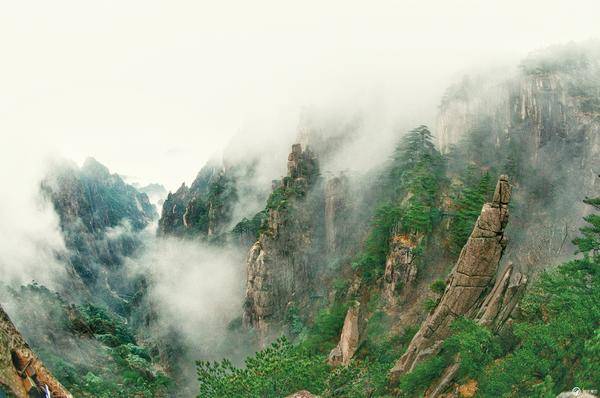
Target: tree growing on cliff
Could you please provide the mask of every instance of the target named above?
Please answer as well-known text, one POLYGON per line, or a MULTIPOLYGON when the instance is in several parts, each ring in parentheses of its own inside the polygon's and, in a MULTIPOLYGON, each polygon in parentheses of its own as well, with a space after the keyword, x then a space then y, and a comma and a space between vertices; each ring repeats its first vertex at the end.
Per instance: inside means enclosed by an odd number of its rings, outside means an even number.
POLYGON ((444 176, 445 164, 444 159, 433 143, 433 135, 427 127, 422 125, 407 133, 396 148, 393 157, 393 163, 390 174, 390 181, 395 188, 395 198, 396 202, 400 201, 403 215, 401 219, 403 229, 407 232, 422 233, 429 232, 440 215, 440 211, 436 205, 437 199, 444 176))
POLYGON ((466 178, 467 184, 457 196, 455 199, 456 212, 452 221, 451 228, 452 249, 458 254, 466 242, 481 211, 482 207, 493 188, 490 174, 486 172, 478 179, 468 176, 475 173, 473 169, 468 169, 466 178), (467 182, 474 180, 478 181, 474 183, 467 182))

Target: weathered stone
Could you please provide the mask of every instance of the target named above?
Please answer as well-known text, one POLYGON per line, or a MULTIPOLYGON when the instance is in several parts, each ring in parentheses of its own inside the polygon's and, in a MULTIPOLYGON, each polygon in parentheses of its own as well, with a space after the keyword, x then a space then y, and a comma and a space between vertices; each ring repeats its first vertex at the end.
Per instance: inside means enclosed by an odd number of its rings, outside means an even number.
POLYGON ((392 237, 389 243, 389 252, 387 257, 384 275, 383 296, 389 306, 394 306, 396 303, 396 292, 399 285, 406 286, 411 284, 416 280, 417 274, 417 268, 414 262, 414 257, 413 249, 418 245, 417 238, 406 234, 402 234, 398 231, 392 231, 392 237))
POLYGON ((271 322, 281 322, 289 304, 303 299, 306 304, 313 282, 312 261, 307 253, 312 241, 314 232, 309 220, 309 216, 302 208, 302 199, 314 182, 318 165, 315 155, 307 149, 303 150, 299 144, 294 144, 288 158, 288 174, 275 188, 285 188, 285 196, 286 205, 281 207, 277 205, 268 209, 268 217, 266 227, 248 253, 246 265, 247 273, 243 320, 244 326, 256 328, 262 346, 267 342, 271 322), (294 208, 294 218, 288 216, 288 208, 294 208))
POLYGON ((30 348, 2 308, 0 306, 0 392, 4 388, 18 398, 26 398, 32 396, 43 396, 47 388, 53 398, 72 398, 71 394, 54 378, 40 360, 30 348))
MULTIPOLYGON (((527 283, 527 277, 516 271, 510 262, 501 277, 497 279, 493 288, 486 297, 479 308, 475 312, 475 318, 479 324, 488 327, 494 332, 500 331, 507 322, 523 294, 527 283)), ((431 385, 426 394, 427 398, 435 398, 449 389, 453 381, 460 366, 460 358, 456 357, 452 365, 448 366, 440 377, 431 385)))
POLYGON ((360 339, 360 303, 356 302, 348 309, 345 319, 338 345, 329 353, 328 362, 333 366, 342 365, 347 366, 355 353, 359 345, 360 339))
POLYGON ((500 180, 496 187, 493 197, 492 202, 495 204, 499 204, 506 205, 509 203, 511 195, 511 187, 508 183, 508 177, 505 175, 501 175, 500 180), (503 181, 505 183, 499 183, 503 181))
POLYGON ((450 323, 459 316, 468 316, 475 313, 485 298, 485 294, 492 283, 497 271, 500 259, 505 246, 504 229, 508 217, 507 204, 510 197, 510 187, 506 176, 501 176, 497 184, 493 202, 484 206, 471 235, 461 252, 458 260, 449 278, 447 287, 434 312, 428 316, 412 340, 404 355, 400 358, 391 371, 392 380, 414 369, 415 365, 438 352, 444 339, 450 335, 450 323), (482 231, 492 232, 487 238, 482 231))
POLYGON ((515 271, 511 262, 507 267, 502 276, 497 280, 495 285, 484 301, 476 314, 476 318, 480 324, 485 326, 496 332, 501 329, 517 305, 525 291, 528 280, 527 276, 515 271))

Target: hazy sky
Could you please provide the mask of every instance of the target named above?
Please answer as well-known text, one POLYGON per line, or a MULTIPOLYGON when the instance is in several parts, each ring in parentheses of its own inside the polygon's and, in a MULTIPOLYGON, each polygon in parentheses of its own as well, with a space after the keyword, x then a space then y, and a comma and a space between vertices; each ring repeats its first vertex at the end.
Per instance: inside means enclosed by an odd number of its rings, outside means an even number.
POLYGON ((190 181, 208 157, 222 149, 234 134, 274 134, 294 129, 300 108, 305 105, 324 106, 339 102, 353 103, 374 97, 408 118, 430 117, 436 98, 449 80, 466 67, 490 64, 498 60, 515 59, 531 50, 554 43, 600 37, 600 1, 580 1, 330 1, 162 1, 150 0, 54 1, 1 0, 0 5, 0 167, 10 167, 15 172, 43 154, 57 154, 80 162, 87 156, 93 156, 117 172, 144 180, 161 182, 171 189, 184 180, 190 181))

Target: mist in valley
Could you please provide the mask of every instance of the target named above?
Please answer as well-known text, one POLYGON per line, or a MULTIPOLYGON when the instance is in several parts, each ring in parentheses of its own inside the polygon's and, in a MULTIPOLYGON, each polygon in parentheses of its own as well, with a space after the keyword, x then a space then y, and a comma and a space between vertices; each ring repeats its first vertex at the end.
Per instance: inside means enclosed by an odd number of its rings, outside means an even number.
MULTIPOLYGON (((113 369, 133 369, 165 396, 194 396, 198 393, 194 361, 230 359, 236 366, 281 334, 302 340, 329 300, 365 295, 354 273, 381 206, 396 199, 388 183, 403 137, 417 126, 428 125, 445 163, 439 198, 440 222, 429 234, 442 238, 456 211, 451 205, 468 185, 488 172, 494 182, 500 175, 514 171, 512 219, 507 232, 512 240, 502 261, 532 276, 575 257, 573 241, 590 210, 581 200, 599 194, 599 124, 592 108, 599 94, 600 55, 593 2, 532 2, 526 5, 515 2, 406 2, 373 6, 340 3, 295 5, 290 11, 277 2, 230 7, 187 2, 174 5, 162 1, 95 4, 61 0, 60 4, 8 5, 0 17, 0 36, 20 39, 0 42, 7 61, 0 64, 0 183, 0 304, 39 356, 54 366, 51 370, 85 391, 107 391, 129 383, 126 377, 112 381, 113 369), (320 278, 304 307, 308 313, 295 314, 298 297, 291 297, 280 325, 275 322, 266 343, 259 329, 247 326, 249 264, 256 243, 272 243, 278 236, 303 238, 290 243, 289 264, 303 263, 320 278), (317 158, 314 180, 290 187, 293 144, 317 158), (272 197, 278 192, 298 196, 285 202, 299 222, 289 221, 272 197), (225 199, 211 190, 221 176, 233 193, 225 199), (166 233, 161 222, 176 213, 177 231, 166 233), (207 231, 188 225, 192 215, 209 225, 207 231), (536 74, 535 68, 550 70, 548 81, 536 74), (562 62, 583 57, 585 66, 562 62), (559 139, 543 137, 545 131, 556 131, 559 139), (340 212, 338 218, 326 218, 330 208, 340 212), (181 204, 176 192, 191 191, 181 204), (273 225, 283 225, 284 232, 268 230, 273 225), (252 227, 237 234, 243 221, 252 227), (311 249, 294 251, 295 243, 311 249)), ((438 253, 424 257, 434 265, 420 288, 449 275, 454 256, 438 253)), ((438 247, 451 245, 439 238, 438 247)))

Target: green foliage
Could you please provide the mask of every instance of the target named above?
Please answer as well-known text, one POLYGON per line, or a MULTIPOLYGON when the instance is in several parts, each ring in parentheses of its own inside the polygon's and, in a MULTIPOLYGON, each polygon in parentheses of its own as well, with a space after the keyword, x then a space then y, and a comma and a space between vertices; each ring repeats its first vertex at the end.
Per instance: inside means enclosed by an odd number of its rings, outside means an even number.
POLYGON ((408 195, 408 200, 402 204, 402 213, 401 224, 405 232, 422 233, 430 232, 434 224, 440 218, 440 212, 436 205, 441 185, 444 179, 445 162, 442 156, 435 148, 432 134, 426 126, 421 126, 407 133, 395 150, 392 168, 390 174, 390 179, 395 189, 396 197, 401 199, 408 195))
POLYGON ((90 304, 86 304, 76 308, 77 317, 71 317, 70 321, 76 326, 70 329, 82 332, 92 332, 97 343, 89 343, 88 357, 84 363, 71 363, 68 359, 44 346, 38 350, 47 365, 55 375, 74 395, 84 397, 166 397, 170 379, 154 369, 151 356, 147 350, 137 345, 133 334, 125 322, 104 308, 90 304))
POLYGON ((457 358, 460 358, 460 366, 458 374, 459 379, 467 377, 475 378, 482 373, 484 368, 499 354, 500 347, 489 330, 466 318, 458 318, 451 325, 451 334, 443 343, 440 353, 416 365, 413 371, 402 376, 397 384, 402 396, 420 396, 431 383, 441 375, 443 370, 457 358))
POLYGON ((452 335, 444 341, 443 348, 445 355, 454 355, 458 354, 460 357, 460 368, 457 376, 460 378, 468 375, 471 378, 477 378, 482 372, 485 366, 500 354, 500 346, 498 342, 493 336, 490 330, 469 319, 463 318, 459 318, 451 325, 452 335))
POLYGON ((327 308, 323 309, 318 313, 312 326, 309 331, 308 337, 302 342, 302 346, 311 352, 322 353, 326 353, 333 348, 336 344, 342 329, 345 317, 349 306, 346 304, 335 304, 327 308))
POLYGON ((437 203, 441 187, 445 179, 444 175, 445 165, 443 157, 434 147, 432 134, 426 126, 420 126, 406 134, 396 148, 385 183, 392 187, 387 199, 382 202, 376 209, 371 223, 371 227, 362 250, 356 257, 352 267, 361 273, 362 278, 368 282, 375 280, 383 274, 386 257, 389 251, 389 242, 393 228, 399 228, 398 232, 414 234, 431 232, 432 228, 442 215, 437 203))
POLYGON ((287 310, 285 317, 285 322, 288 327, 288 331, 290 335, 295 337, 299 336, 304 329, 304 323, 300 315, 300 311, 297 306, 291 305, 287 310))
POLYGON ((361 272, 364 279, 368 281, 374 280, 382 275, 385 262, 389 249, 389 242, 391 231, 398 221, 400 217, 400 210, 395 206, 388 203, 378 207, 376 211, 371 225, 371 229, 365 243, 364 249, 353 264, 353 268, 357 269, 361 272))
POLYGON ((227 359, 220 362, 197 361, 197 372, 200 385, 199 397, 206 398, 238 398, 253 397, 276 398, 283 397, 302 389, 307 389, 313 391, 321 391, 324 387, 325 380, 329 368, 323 356, 307 354, 301 347, 291 345, 283 336, 267 348, 246 359, 244 368, 237 368, 227 359))
POLYGON ((490 396, 507 396, 517 388, 523 396, 534 395, 535 387, 550 377, 554 384, 553 393, 571 389, 575 385, 581 388, 595 388, 594 383, 600 379, 600 362, 598 355, 598 326, 600 322, 600 263, 597 256, 594 258, 588 257, 561 265, 557 270, 542 274, 540 280, 522 300, 522 308, 524 319, 514 325, 514 332, 518 340, 518 347, 487 369, 481 380, 481 392, 490 396))
POLYGON ((88 303, 78 308, 81 314, 82 314, 83 320, 95 335, 104 336, 108 335, 114 338, 105 338, 109 343, 111 345, 118 345, 122 344, 135 343, 134 338, 130 330, 126 327, 125 323, 109 313, 107 309, 88 303))
POLYGON ((257 213, 250 219, 245 217, 232 229, 232 233, 239 236, 243 236, 250 237, 256 239, 258 238, 262 224, 264 223, 267 218, 267 214, 264 210, 257 213))
POLYGON ((490 194, 492 189, 491 182, 491 177, 489 173, 485 173, 476 183, 469 184, 468 181, 473 179, 470 175, 476 172, 471 168, 467 170, 465 179, 467 183, 455 199, 456 212, 451 224, 451 235, 452 247, 455 253, 459 253, 466 242, 481 211, 483 205, 490 194))
POLYGON ((443 294, 445 290, 446 286, 446 282, 442 279, 436 279, 435 281, 430 284, 430 290, 435 293, 439 295, 443 294))
MULTIPOLYGON (((582 236, 575 239, 573 243, 577 245, 579 249, 579 251, 587 255, 597 256, 600 255, 600 214, 591 214, 583 218, 588 224, 580 229, 582 236)), ((588 199, 584 199, 584 203, 588 204, 598 210, 600 210, 600 198, 588 199)))
POLYGON ((284 187, 281 186, 273 190, 267 201, 266 209, 273 209, 277 210, 282 208, 287 204, 288 193, 284 187))
POLYGON ((398 388, 401 392, 401 396, 407 396, 412 397, 421 395, 436 377, 437 378, 448 364, 447 358, 442 356, 436 356, 428 360, 420 363, 416 365, 413 371, 401 377, 398 384, 398 388))
POLYGON ((430 298, 427 298, 423 303, 423 307, 427 313, 431 312, 437 307, 438 301, 438 300, 430 298))
POLYGON ((368 324, 366 341, 362 344, 358 352, 348 366, 334 368, 327 379, 325 391, 321 394, 325 397, 347 397, 352 398, 389 396, 389 370, 404 351, 406 347, 418 329, 418 327, 407 328, 402 335, 389 335, 388 332, 386 315, 380 311, 376 311, 370 319, 368 324))

